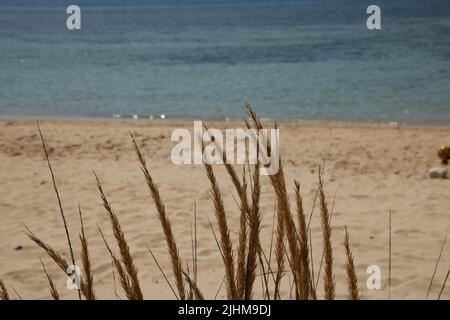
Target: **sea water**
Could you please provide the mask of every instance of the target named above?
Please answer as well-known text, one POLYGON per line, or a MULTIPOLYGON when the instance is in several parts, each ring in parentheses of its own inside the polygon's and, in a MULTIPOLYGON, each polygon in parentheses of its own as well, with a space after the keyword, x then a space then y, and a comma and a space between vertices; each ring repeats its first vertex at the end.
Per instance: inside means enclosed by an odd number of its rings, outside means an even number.
POLYGON ((156 117, 198 119, 211 118, 218 119, 242 117, 244 101, 252 103, 262 118, 293 119, 422 122, 450 123, 450 3, 446 0, 402 0, 376 1, 381 9, 381 30, 369 30, 366 25, 368 7, 374 1, 356 0, 305 0, 291 1, 273 0, 247 1, 225 0, 127 0, 75 0, 81 9, 81 30, 68 30, 66 26, 66 9, 72 2, 64 0, 0 0, 0 117, 103 118, 136 116, 140 118, 156 117))

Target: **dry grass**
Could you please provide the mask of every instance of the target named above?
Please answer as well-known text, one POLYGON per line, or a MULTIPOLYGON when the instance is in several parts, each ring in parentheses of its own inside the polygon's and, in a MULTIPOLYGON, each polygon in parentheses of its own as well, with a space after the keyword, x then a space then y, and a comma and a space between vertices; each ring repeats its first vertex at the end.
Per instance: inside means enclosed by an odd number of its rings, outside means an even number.
POLYGON ((332 230, 331 227, 331 220, 326 198, 322 178, 319 172, 319 192, 320 204, 321 218, 323 238, 323 249, 325 261, 324 287, 325 297, 326 300, 334 300, 335 296, 335 281, 333 271, 333 253, 331 239, 332 230))
MULTIPOLYGON (((248 236, 248 224, 251 218, 252 213, 252 209, 249 203, 247 191, 247 184, 245 176, 245 166, 243 172, 242 183, 240 180, 233 166, 231 165, 226 153, 221 150, 219 145, 216 144, 216 150, 222 154, 223 158, 222 158, 224 166, 235 188, 240 201, 239 235, 237 252, 238 252, 237 262, 236 287, 236 294, 235 299, 245 299, 245 297, 249 295, 248 285, 253 286, 253 282, 248 278, 253 276, 246 274, 249 272, 248 267, 251 267, 252 261, 249 266, 247 259, 248 258, 247 253, 250 253, 250 247, 247 246, 248 236)), ((208 178, 212 184, 209 168, 205 167, 208 178)), ((212 134, 210 133, 206 124, 205 128, 210 135, 211 141, 215 141, 212 134)), ((227 278, 230 276, 227 270, 227 278)))
MULTIPOLYGON (((307 298, 299 295, 300 290, 299 286, 300 280, 300 271, 298 267, 299 257, 298 237, 296 231, 293 217, 290 209, 283 170, 282 166, 280 164, 280 168, 277 174, 271 176, 271 181, 276 194, 278 207, 277 208, 277 214, 280 218, 279 219, 280 224, 279 229, 286 228, 282 232, 286 234, 287 241, 289 246, 290 259, 289 260, 292 273, 294 279, 296 298, 307 298)), ((281 250, 281 243, 277 245, 277 249, 281 250)), ((281 236, 277 241, 277 242, 282 240, 281 236)), ((284 247, 283 249, 283 253, 279 252, 278 254, 284 254, 284 247)))
POLYGON ((440 291, 438 296, 437 300, 440 300, 445 289, 447 281, 450 275, 450 268, 449 268, 446 275, 440 291))
MULTIPOLYGON (((132 286, 128 276, 122 265, 121 261, 117 258, 115 254, 110 247, 101 229, 99 228, 98 227, 99 234, 100 234, 111 257, 113 266, 114 266, 119 277, 119 281, 126 295, 129 300, 136 300, 135 294, 132 286)), ((114 277, 114 284, 115 282, 115 275, 114 277)), ((113 269, 113 275, 115 274, 113 269)))
MULTIPOLYGON (((63 223, 64 228, 67 240, 71 259, 73 267, 76 265, 74 253, 73 249, 69 230, 66 218, 64 212, 60 195, 58 190, 54 173, 51 164, 45 142, 44 137, 40 128, 39 122, 37 122, 38 131, 41 141, 42 146, 52 180, 53 186, 57 199, 58 205, 63 223)), ((79 289, 78 294, 80 301, 81 299, 81 294, 79 289)))
POLYGON ((203 295, 197 285, 190 277, 188 273, 184 272, 183 271, 186 281, 192 289, 192 295, 190 300, 205 300, 204 296, 203 295))
POLYGON ((158 261, 153 253, 153 252, 148 246, 147 248, 153 259, 159 270, 163 276, 166 282, 170 288, 174 295, 177 300, 179 300, 179 298, 173 287, 167 277, 164 271, 161 267, 158 261))
POLYGON ((360 299, 358 286, 358 282, 354 263, 354 259, 352 250, 350 246, 349 239, 349 233, 346 226, 345 228, 345 239, 344 243, 347 260, 346 269, 347 275, 347 279, 348 295, 350 300, 358 300, 360 299))
POLYGON ((63 258, 61 254, 54 249, 48 244, 43 241, 29 229, 25 226, 26 231, 25 232, 28 238, 45 251, 48 255, 60 268, 65 274, 69 266, 69 263, 63 258))
MULTIPOLYGON (((299 299, 317 299, 317 288, 322 265, 321 260, 317 278, 315 278, 310 225, 317 197, 319 203, 323 245, 322 259, 324 263, 324 277, 323 282, 325 299, 334 300, 337 292, 333 270, 333 254, 331 217, 334 209, 329 210, 322 177, 323 170, 319 170, 318 187, 312 210, 307 221, 299 182, 294 181, 294 191, 296 210, 296 220, 291 211, 288 191, 284 170, 280 159, 279 171, 270 178, 276 202, 273 225, 275 232, 274 244, 271 243, 267 257, 261 245, 261 191, 260 162, 253 166, 247 165, 241 179, 226 157, 226 153, 222 152, 224 166, 239 198, 239 234, 236 258, 220 187, 212 166, 205 163, 204 168, 209 181, 214 213, 219 231, 217 236, 214 227, 210 221, 210 226, 223 262, 225 273, 224 280, 214 298, 218 295, 223 283, 226 283, 227 299, 254 299, 256 294, 255 287, 259 276, 261 281, 262 299, 294 298, 299 299), (289 296, 282 295, 282 286, 288 281, 282 281, 287 273, 289 277, 291 289, 289 296), (275 257, 275 267, 271 265, 272 249, 275 257), (288 268, 284 265, 288 261, 288 268), (248 183, 246 173, 249 177, 248 183)), ((156 208, 157 215, 164 233, 175 285, 172 284, 150 248, 147 249, 176 299, 202 300, 206 298, 198 286, 197 225, 196 209, 194 205, 194 228, 191 227, 192 257, 192 276, 188 262, 184 267, 164 204, 158 188, 151 175, 144 157, 133 135, 130 132, 133 145, 146 183, 156 208)), ((126 297, 131 300, 140 300, 144 298, 140 285, 137 268, 118 217, 107 198, 99 178, 94 172, 98 189, 116 241, 119 254, 115 254, 99 227, 98 230, 112 259, 114 286, 116 275, 126 297)), ((94 268, 90 255, 81 209, 78 210, 81 226, 79 237, 81 244, 82 277, 79 291, 86 300, 95 300, 94 268)), ((346 267, 346 280, 349 299, 356 300, 360 299, 353 253, 350 245, 348 232, 345 228, 344 248, 347 260, 346 267)), ((67 222, 43 135, 38 125, 39 133, 56 195, 69 249, 70 262, 75 265, 75 258, 67 222)), ((68 276, 69 261, 25 226, 25 234, 38 246, 43 249, 55 264, 68 276)), ((260 135, 263 125, 250 105, 246 104, 249 120, 244 120, 247 127, 257 129, 260 135)), ((52 299, 60 299, 54 281, 42 263, 49 285, 52 299)), ((5 300, 11 299, 5 285, 0 279, 0 299, 5 300)), ((439 294, 439 300, 445 288, 450 271, 446 276, 439 294)), ((260 150, 270 155, 273 147, 268 142, 266 150, 260 150)), ((436 271, 437 265, 430 284, 430 290, 436 271)), ((388 248, 391 252, 391 235, 388 248)), ((389 266, 389 283, 391 271, 389 266)))
POLYGON ((253 296, 253 288, 255 280, 256 280, 257 260, 261 255, 260 234, 261 228, 260 201, 261 187, 260 182, 259 161, 255 166, 253 174, 252 195, 252 206, 249 218, 249 240, 247 262, 245 273, 246 276, 245 281, 245 285, 244 300, 250 300, 253 296))
POLYGON ((170 222, 166 214, 165 207, 160 195, 159 191, 151 176, 147 167, 145 159, 142 154, 132 134, 130 133, 138 159, 141 165, 141 169, 145 177, 146 182, 155 204, 160 222, 165 236, 168 249, 172 264, 173 273, 175 278, 180 300, 185 300, 185 288, 183 278, 182 264, 172 230, 170 222))
POLYGON ((297 209, 297 214, 299 230, 298 234, 299 234, 298 238, 299 246, 299 258, 300 278, 299 280, 300 284, 300 298, 303 299, 316 298, 315 292, 312 292, 312 279, 310 267, 309 256, 308 233, 308 229, 306 224, 306 220, 303 207, 303 202, 300 190, 300 184, 295 180, 295 194, 297 209))
POLYGON ((49 283, 49 287, 50 293, 53 299, 56 300, 60 300, 59 294, 57 290, 56 286, 53 280, 53 279, 48 272, 44 264, 41 259, 41 264, 43 268, 45 274, 47 278, 49 283))
POLYGON ((10 300, 10 299, 7 288, 2 280, 0 280, 0 300, 10 300))
POLYGON ((79 236, 81 244, 81 258, 83 270, 83 278, 85 279, 86 283, 85 296, 86 300, 96 300, 94 288, 94 272, 93 272, 90 258, 89 253, 88 241, 86 237, 81 208, 79 205, 79 213, 81 228, 81 233, 79 236))
POLYGON ((211 165, 205 163, 204 165, 206 174, 211 184, 211 193, 213 198, 213 202, 215 210, 215 214, 219 228, 220 240, 219 242, 222 254, 223 261, 225 268, 226 274, 227 294, 228 298, 234 300, 238 299, 237 289, 235 279, 234 253, 225 211, 222 196, 211 165))
POLYGON ((113 231, 120 253, 122 262, 126 271, 127 283, 129 283, 131 291, 128 293, 130 294, 129 298, 132 300, 142 300, 143 298, 142 292, 140 286, 138 276, 138 272, 133 260, 128 244, 126 240, 117 216, 113 210, 104 192, 100 181, 98 177, 94 172, 95 177, 97 182, 97 186, 101 196, 103 203, 105 209, 110 220, 113 231))
POLYGON ((440 252, 438 257, 436 261, 435 267, 431 278, 427 292, 426 298, 424 299, 428 299, 433 283, 438 267, 442 256, 443 250, 445 246, 447 239, 447 235, 445 235, 443 242, 441 246, 440 252))
MULTIPOLYGON (((236 286, 237 294, 236 299, 243 299, 245 291, 246 279, 247 278, 246 273, 247 235, 247 223, 250 215, 249 206, 243 203, 242 198, 247 199, 247 184, 245 176, 245 168, 244 166, 242 181, 243 194, 241 197, 240 211, 239 226, 239 235, 237 253, 238 251, 237 263, 236 286)), ((247 203, 246 199, 244 203, 247 203)))

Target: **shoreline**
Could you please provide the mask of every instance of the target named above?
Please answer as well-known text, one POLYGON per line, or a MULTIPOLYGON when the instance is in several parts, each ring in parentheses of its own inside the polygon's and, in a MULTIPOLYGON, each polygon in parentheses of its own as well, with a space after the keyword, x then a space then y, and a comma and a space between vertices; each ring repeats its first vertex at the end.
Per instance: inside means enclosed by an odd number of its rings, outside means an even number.
MULTIPOLYGON (((240 125, 244 125, 243 120, 245 118, 227 120, 223 119, 211 119, 205 118, 201 119, 191 118, 148 119, 140 118, 141 119, 123 118, 116 119, 112 118, 59 118, 7 117, 0 117, 0 123, 6 123, 11 122, 27 124, 38 121, 41 123, 78 124, 120 124, 118 125, 130 124, 140 126, 152 124, 161 127, 165 126, 172 127, 178 125, 185 127, 186 125, 193 124, 194 121, 201 121, 212 124, 216 124, 222 127, 228 124, 234 127, 240 125)), ((427 129, 450 129, 450 123, 442 122, 408 122, 359 120, 313 120, 303 119, 281 120, 261 118, 261 122, 265 124, 269 127, 273 126, 274 120, 278 125, 293 127, 299 126, 312 127, 321 127, 319 126, 342 128, 398 128, 427 129)))

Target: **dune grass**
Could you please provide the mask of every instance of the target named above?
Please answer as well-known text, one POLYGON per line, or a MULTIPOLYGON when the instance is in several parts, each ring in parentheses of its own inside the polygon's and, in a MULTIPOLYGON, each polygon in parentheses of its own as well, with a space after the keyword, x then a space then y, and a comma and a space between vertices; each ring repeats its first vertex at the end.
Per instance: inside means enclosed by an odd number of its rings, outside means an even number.
MULTIPOLYGON (((323 290, 325 299, 332 300, 336 298, 336 285, 332 238, 333 229, 331 223, 332 212, 329 208, 322 176, 323 171, 319 168, 318 187, 313 207, 307 221, 299 182, 294 180, 294 200, 296 217, 292 214, 285 173, 280 159, 279 171, 269 178, 276 201, 274 221, 274 243, 265 251, 261 244, 261 223, 264 212, 261 212, 261 192, 260 163, 245 166, 241 179, 234 167, 228 163, 224 152, 224 166, 239 198, 240 215, 237 245, 232 242, 226 209, 223 202, 222 192, 212 166, 204 163, 204 170, 209 182, 216 223, 216 227, 210 221, 210 226, 223 262, 225 273, 224 281, 228 299, 234 300, 267 299, 288 299, 317 300, 317 285, 320 280, 320 273, 324 262, 323 290), (319 203, 322 234, 322 260, 316 277, 315 277, 310 225, 317 197, 319 203), (254 287, 259 276, 261 280, 262 297, 256 297, 254 287), (272 249, 275 259, 275 265, 271 265, 272 249), (290 281, 286 281, 286 274, 289 274, 290 281), (290 288, 282 288, 289 282, 290 288), (290 291, 289 295, 282 294, 290 291)), ((215 299, 213 295, 205 296, 198 284, 197 258, 197 216, 194 208, 194 231, 191 226, 192 254, 191 260, 192 274, 189 265, 189 259, 183 260, 180 254, 169 216, 158 187, 151 174, 143 154, 134 136, 130 133, 132 142, 144 179, 156 209, 156 213, 163 231, 170 260, 174 284, 170 282, 167 272, 162 267, 148 245, 148 251, 176 299, 191 300, 215 299)), ((99 227, 98 230, 112 259, 113 274, 117 276, 126 298, 132 300, 140 300, 144 299, 136 263, 117 214, 113 209, 105 193, 99 177, 94 173, 97 187, 113 232, 119 254, 117 255, 99 227)), ((65 259, 63 254, 57 251, 26 227, 25 232, 29 239, 42 249, 61 270, 66 276, 72 276, 68 273, 69 263, 76 264, 70 232, 42 131, 37 125, 43 149, 49 169, 68 245, 70 263, 65 259)), ((78 238, 80 239, 82 274, 79 291, 79 299, 96 300, 95 287, 99 285, 94 280, 94 268, 84 227, 82 211, 80 206, 79 213, 81 228, 78 238)), ((349 233, 345 227, 344 250, 346 257, 346 280, 349 300, 357 300, 361 298, 349 233)), ((245 104, 249 120, 245 120, 246 128, 263 129, 263 125, 250 105, 245 104)), ((56 300, 60 298, 52 277, 42 263, 43 269, 48 281, 51 297, 56 300)), ((0 299, 9 301, 10 297, 5 284, 0 280, 0 299)), ((270 142, 264 152, 271 153, 270 142)), ((439 296, 444 289, 448 274, 439 296)))

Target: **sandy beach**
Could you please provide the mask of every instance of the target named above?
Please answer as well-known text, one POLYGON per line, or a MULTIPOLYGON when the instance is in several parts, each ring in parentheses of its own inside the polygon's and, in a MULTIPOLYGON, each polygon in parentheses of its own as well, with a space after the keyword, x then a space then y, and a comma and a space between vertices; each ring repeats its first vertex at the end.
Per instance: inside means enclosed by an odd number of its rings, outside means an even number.
MULTIPOLYGON (((384 299, 388 297, 387 281, 388 267, 389 211, 392 210, 392 299, 421 299, 425 297, 442 241, 450 226, 450 181, 446 179, 429 179, 429 168, 442 166, 436 154, 441 145, 450 143, 450 128, 427 126, 394 126, 375 124, 318 123, 280 123, 281 154, 290 195, 294 193, 293 180, 300 180, 306 212, 311 212, 318 181, 318 165, 324 165, 325 190, 330 204, 335 200, 332 220, 337 298, 345 298, 346 291, 344 239, 344 226, 348 227, 354 251, 362 299, 384 299), (369 265, 379 265, 382 275, 382 290, 369 290, 366 285, 367 275, 366 270, 369 265)), ((198 219, 199 286, 207 298, 214 298, 224 275, 223 264, 207 219, 215 224, 214 211, 209 190, 209 182, 201 165, 174 165, 171 161, 171 132, 178 127, 192 130, 193 122, 147 121, 79 121, 47 120, 40 123, 50 151, 51 159, 78 257, 80 244, 77 236, 80 226, 77 209, 79 203, 83 211, 95 274, 96 293, 101 299, 115 299, 114 283, 110 257, 97 230, 97 223, 112 245, 114 241, 109 222, 96 187, 93 169, 97 173, 122 225, 137 266, 145 299, 174 298, 148 251, 147 246, 151 248, 171 279, 170 264, 163 235, 154 206, 134 152, 129 133, 133 132, 147 159, 151 173, 159 187, 185 264, 191 261, 191 229, 195 201, 198 219)), ((0 125, 0 278, 15 289, 25 299, 50 299, 47 280, 40 264, 40 257, 54 278, 62 298, 77 299, 76 293, 65 288, 66 277, 37 246, 23 234, 25 225, 57 249, 68 254, 64 231, 49 173, 34 121, 2 119, 0 125)), ((236 245, 239 217, 239 209, 235 203, 236 193, 223 166, 214 166, 223 195, 233 239, 236 245)), ((274 193, 268 177, 262 178, 262 241, 269 252, 274 211, 274 193)), ((313 259, 317 276, 322 250, 320 220, 316 209, 311 222, 313 259)), ((430 297, 435 299, 441 287, 450 262, 448 245, 444 250, 430 297)), ((441 298, 450 300, 450 288, 446 288, 441 298)), ((261 298, 260 283, 258 278, 255 298, 261 298)), ((282 294, 289 296, 289 285, 284 285, 282 294)), ((125 297, 118 283, 116 290, 119 297, 125 297)), ((224 298, 226 293, 222 287, 217 298, 224 298)), ((323 296, 323 285, 319 281, 319 295, 323 296)), ((219 128, 226 127, 223 123, 209 125, 219 128)))

